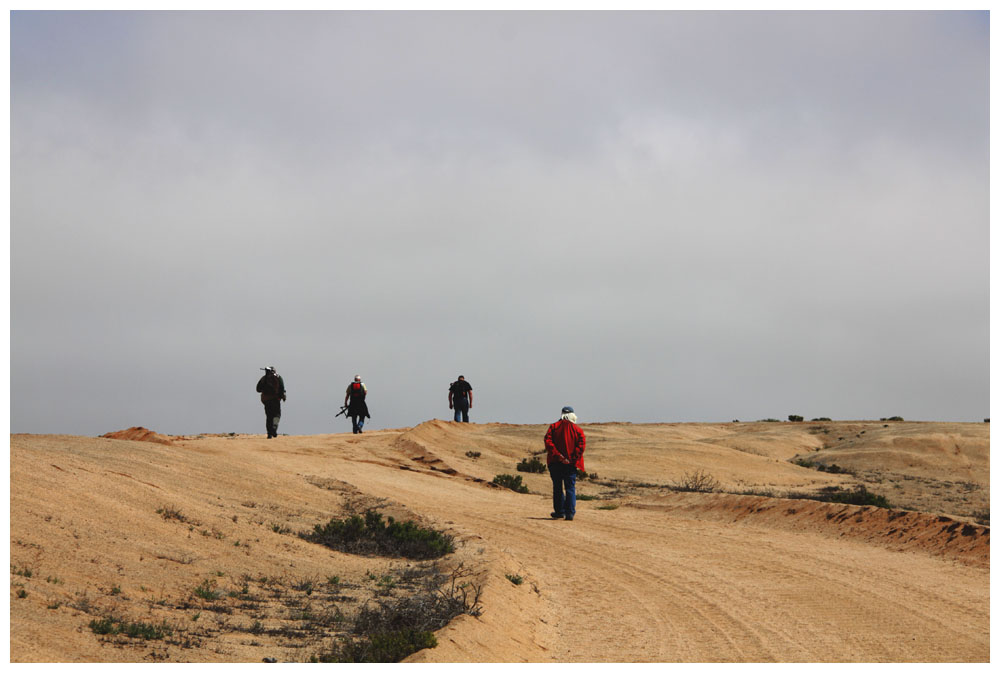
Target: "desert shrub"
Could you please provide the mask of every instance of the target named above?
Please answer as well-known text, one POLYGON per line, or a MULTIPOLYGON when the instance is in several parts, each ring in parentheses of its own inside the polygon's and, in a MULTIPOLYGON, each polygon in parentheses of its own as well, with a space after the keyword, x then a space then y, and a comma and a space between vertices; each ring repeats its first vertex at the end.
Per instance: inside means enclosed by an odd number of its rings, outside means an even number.
POLYGON ((299 533, 302 539, 345 552, 358 554, 398 556, 415 559, 425 559, 438 558, 454 551, 453 537, 434 530, 420 527, 414 521, 398 522, 389 516, 388 523, 383 522, 381 513, 368 509, 364 518, 356 514, 344 520, 333 519, 325 525, 316 525, 311 533, 299 533))
POLYGON ((176 520, 182 522, 188 522, 188 518, 181 513, 179 509, 171 505, 167 505, 156 510, 156 513, 160 514, 164 520, 176 520))
POLYGON ((159 625, 140 622, 130 622, 114 617, 109 616, 93 620, 89 623, 89 627, 96 635, 124 635, 131 638, 146 640, 159 640, 172 634, 172 630, 165 621, 159 625))
POLYGON ((824 502, 848 504, 864 506, 872 506, 889 509, 893 507, 885 497, 868 491, 862 484, 852 491, 843 491, 835 487, 825 489, 819 494, 788 493, 788 498, 817 500, 824 502))
POLYGON ((973 513, 973 516, 977 523, 984 525, 990 525, 990 513, 989 508, 984 509, 973 513))
POLYGON ((801 422, 804 420, 803 416, 799 415, 789 415, 787 419, 791 422, 801 422))
POLYGON ((207 601, 214 601, 222 597, 223 593, 219 590, 216 589, 216 585, 214 581, 206 579, 192 591, 193 593, 200 598, 207 601))
POLYGON ((818 418, 813 418, 811 422, 831 422, 831 418, 827 417, 816 417, 818 418))
POLYGON ((475 459, 481 457, 481 452, 471 450, 466 452, 465 456, 475 459))
POLYGON ((507 474, 499 474, 493 478, 492 483, 509 489, 519 493, 528 493, 528 489, 526 485, 523 484, 521 476, 515 476, 507 474))
POLYGON ((702 470, 695 470, 697 471, 687 473, 678 481, 674 481, 674 490, 688 492, 713 492, 719 488, 719 482, 712 476, 708 473, 702 470))
POLYGON ((779 423, 780 422, 778 419, 772 418, 768 418, 766 419, 761 419, 757 422, 760 422, 779 423))
POLYGON ((506 574, 505 576, 512 584, 517 585, 521 585, 523 582, 523 577, 519 575, 506 574))
POLYGON ((900 422, 905 420, 902 417, 898 416, 891 416, 893 417, 881 418, 879 419, 882 421, 893 421, 900 422))
POLYGON ((353 630, 356 640, 344 639, 312 660, 327 663, 347 663, 352 662, 389 663, 400 661, 416 651, 438 645, 432 632, 442 628, 459 614, 481 615, 480 602, 481 587, 465 581, 468 574, 460 564, 449 576, 436 572, 431 575, 421 591, 414 595, 363 606, 357 615, 353 630))
POLYGON ((531 459, 522 459, 516 466, 517 471, 533 473, 542 473, 546 472, 547 468, 546 464, 541 461, 538 457, 533 456, 531 459))
POLYGON ((372 634, 356 641, 345 639, 334 645, 327 651, 311 660, 320 663, 395 663, 401 661, 411 654, 425 648, 436 647, 437 641, 432 632, 408 630, 372 634))
POLYGON ((576 499, 580 501, 590 501, 597 500, 599 496, 582 494, 576 493, 576 499))

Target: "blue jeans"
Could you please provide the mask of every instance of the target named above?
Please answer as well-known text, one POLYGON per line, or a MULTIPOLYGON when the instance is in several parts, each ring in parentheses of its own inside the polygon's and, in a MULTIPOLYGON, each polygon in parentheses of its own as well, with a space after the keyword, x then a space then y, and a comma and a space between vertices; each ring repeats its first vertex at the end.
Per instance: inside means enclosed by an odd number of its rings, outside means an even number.
POLYGON ((576 495, 575 490, 575 485, 577 473, 575 465, 566 465, 557 461, 548 465, 549 472, 553 483, 553 510, 556 515, 571 518, 575 516, 576 495))
POLYGON ((469 422, 469 408, 468 404, 462 405, 458 403, 454 403, 454 422, 469 422))

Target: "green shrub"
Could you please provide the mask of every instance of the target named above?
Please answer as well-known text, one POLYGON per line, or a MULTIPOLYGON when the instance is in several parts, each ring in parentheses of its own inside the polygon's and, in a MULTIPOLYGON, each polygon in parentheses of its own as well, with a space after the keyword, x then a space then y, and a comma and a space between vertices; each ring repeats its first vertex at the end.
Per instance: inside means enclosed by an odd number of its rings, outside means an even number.
POLYGON ((355 641, 343 641, 313 660, 320 663, 397 663, 421 649, 436 647, 437 643, 435 636, 429 631, 404 630, 374 634, 355 641))
POLYGON ((454 551, 453 537, 431 529, 422 528, 412 521, 399 522, 389 516, 388 523, 383 522, 381 513, 368 509, 363 518, 357 514, 343 520, 332 519, 325 525, 317 524, 312 532, 299 534, 303 539, 338 550, 356 554, 397 556, 414 559, 429 559, 438 558, 454 551))
POLYGON ((519 493, 528 493, 528 489, 526 485, 523 484, 521 476, 515 476, 507 474, 499 474, 493 478, 492 483, 509 489, 519 493))
POLYGON ((517 470, 522 472, 537 473, 543 473, 547 471, 547 466, 537 457, 532 456, 531 459, 522 459, 520 463, 516 466, 517 470))
POLYGON ((475 451, 469 450, 471 451, 467 451, 465 455, 470 458, 476 459, 480 457, 481 457, 481 452, 475 451))
POLYGON ((820 494, 789 493, 787 497, 795 499, 808 499, 824 502, 848 504, 863 506, 872 506, 889 509, 893 507, 885 497, 868 491, 863 484, 852 491, 843 491, 838 488, 826 489, 820 494))
POLYGON ((789 415, 787 419, 791 422, 801 422, 804 420, 803 416, 799 415, 789 415))
POLYGON ((193 591, 193 593, 204 600, 209 601, 214 601, 222 597, 223 593, 217 589, 214 581, 206 579, 198 586, 193 591))
POLYGON ((506 574, 505 576, 512 584, 517 585, 521 585, 523 582, 523 577, 519 575, 506 574))
POLYGON ((819 418, 814 418, 813 417, 812 422, 831 422, 831 418, 825 417, 817 417, 819 418))
POLYGON ((463 580, 471 574, 460 565, 447 576, 437 571, 430 576, 421 593, 414 595, 363 606, 356 617, 353 632, 357 639, 353 640, 344 639, 311 660, 322 662, 377 662, 388 663, 400 661, 414 652, 437 644, 433 631, 439 630, 460 614, 481 615, 480 602, 481 587, 463 580))
POLYGON ((128 622, 112 616, 90 621, 89 628, 97 635, 116 635, 121 634, 131 638, 146 640, 159 640, 172 634, 172 629, 164 622, 158 625, 141 622, 128 622))

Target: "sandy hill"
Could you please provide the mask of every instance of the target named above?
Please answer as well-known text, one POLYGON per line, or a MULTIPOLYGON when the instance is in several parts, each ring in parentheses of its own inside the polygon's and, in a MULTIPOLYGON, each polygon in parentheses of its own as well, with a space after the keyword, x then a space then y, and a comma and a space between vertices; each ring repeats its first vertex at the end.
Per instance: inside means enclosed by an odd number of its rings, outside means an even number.
POLYGON ((398 520, 413 520, 454 536, 457 549, 434 567, 480 599, 480 615, 460 615, 436 633, 438 645, 409 657, 422 662, 846 662, 989 661, 989 425, 877 422, 588 425, 587 478, 579 483, 578 517, 572 522, 550 520, 550 482, 547 475, 516 471, 516 463, 539 453, 544 426, 427 422, 417 427, 353 435, 283 436, 274 440, 244 435, 167 436, 136 427, 97 438, 49 435, 11 435, 11 661, 214 662, 307 661, 349 631, 353 614, 411 590, 431 562, 341 553, 299 537, 320 523, 373 508, 398 520), (891 509, 795 498, 797 494, 848 493, 859 486, 890 501, 891 509), (161 637, 98 633, 100 621, 161 628, 161 637), (530 492, 522 494, 490 484, 497 474, 520 476, 530 492), (709 478, 715 493, 678 491, 697 475, 709 478))

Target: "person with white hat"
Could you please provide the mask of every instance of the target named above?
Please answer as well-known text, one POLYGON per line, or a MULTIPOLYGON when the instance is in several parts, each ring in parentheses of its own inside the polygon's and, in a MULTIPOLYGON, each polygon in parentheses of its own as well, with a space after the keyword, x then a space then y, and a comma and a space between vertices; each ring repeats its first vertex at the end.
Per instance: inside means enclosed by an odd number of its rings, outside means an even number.
POLYGON ((356 375, 347 388, 345 396, 344 405, 347 409, 347 416, 351 417, 353 432, 355 434, 361 434, 363 429, 365 418, 370 418, 370 416, 366 402, 367 388, 363 382, 360 375, 356 375))
POLYGON ((576 511, 576 499, 575 486, 577 470, 584 470, 583 456, 586 446, 586 439, 583 430, 576 424, 577 418, 572 407, 566 406, 561 409, 561 419, 549 426, 544 439, 547 455, 548 468, 553 484, 553 510, 550 515, 554 519, 565 518, 568 522, 574 519, 576 511))

